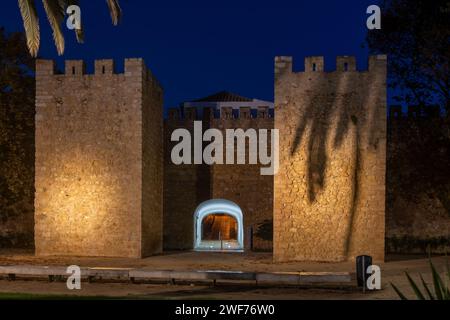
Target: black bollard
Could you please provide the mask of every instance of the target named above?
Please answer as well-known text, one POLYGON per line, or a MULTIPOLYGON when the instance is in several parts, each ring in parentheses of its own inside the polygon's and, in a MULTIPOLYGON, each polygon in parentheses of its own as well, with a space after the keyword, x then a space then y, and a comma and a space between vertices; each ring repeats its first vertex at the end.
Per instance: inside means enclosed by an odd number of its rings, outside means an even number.
POLYGON ((362 287, 364 291, 368 288, 366 282, 368 278, 371 274, 367 274, 367 268, 372 265, 372 256, 363 255, 362 256, 358 256, 356 259, 356 267, 357 283, 358 287, 362 287))

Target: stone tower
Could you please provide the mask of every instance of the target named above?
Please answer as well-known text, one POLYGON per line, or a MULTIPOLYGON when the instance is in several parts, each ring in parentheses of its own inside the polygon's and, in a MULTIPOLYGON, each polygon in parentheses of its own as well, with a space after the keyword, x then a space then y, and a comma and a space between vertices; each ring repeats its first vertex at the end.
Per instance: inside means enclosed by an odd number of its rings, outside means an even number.
POLYGON ((161 252, 162 248, 163 128, 162 121, 162 89, 145 65, 143 59, 126 59, 124 74, 115 74, 113 60, 95 61, 95 74, 86 75, 83 61, 66 61, 65 74, 56 74, 54 61, 40 60, 36 61, 36 150, 35 243, 36 255, 67 255, 90 256, 141 257, 161 252))
POLYGON ((277 57, 275 61, 275 128, 280 130, 280 170, 274 181, 274 257, 276 261, 299 260, 324 261, 345 261, 362 254, 372 255, 376 261, 384 260, 385 214, 386 121, 386 56, 370 56, 368 71, 357 71, 354 57, 337 57, 337 70, 333 72, 324 72, 324 57, 311 57, 305 58, 305 72, 292 72, 292 57, 277 57))

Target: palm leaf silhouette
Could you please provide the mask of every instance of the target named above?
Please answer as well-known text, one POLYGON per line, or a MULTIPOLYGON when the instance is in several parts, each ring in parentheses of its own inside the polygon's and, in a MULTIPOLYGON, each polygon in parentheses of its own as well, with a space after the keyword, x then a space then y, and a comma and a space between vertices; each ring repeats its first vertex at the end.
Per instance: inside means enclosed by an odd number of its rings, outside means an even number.
MULTIPOLYGON (((63 55, 65 48, 65 42, 63 32, 61 26, 65 18, 67 6, 80 4, 77 0, 42 0, 43 5, 49 22, 53 32, 54 41, 59 55, 63 55)), ((36 0, 18 0, 18 2, 22 18, 26 36, 28 49, 31 56, 36 57, 38 53, 40 45, 40 34, 39 19, 36 8, 36 0)), ((118 0, 106 0, 111 16, 113 25, 118 25, 122 16, 122 11, 118 0)), ((75 31, 77 40, 80 44, 84 42, 84 33, 83 28, 75 31)))
POLYGON ((19 0, 19 6, 23 22, 27 40, 27 44, 30 54, 35 58, 39 49, 40 43, 40 35, 38 14, 37 13, 34 0, 19 0))

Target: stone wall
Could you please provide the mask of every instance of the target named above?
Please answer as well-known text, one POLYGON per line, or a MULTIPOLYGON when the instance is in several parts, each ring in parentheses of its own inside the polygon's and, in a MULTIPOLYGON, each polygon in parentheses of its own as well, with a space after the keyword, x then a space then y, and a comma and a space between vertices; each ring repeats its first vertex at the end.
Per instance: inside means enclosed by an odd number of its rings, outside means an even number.
POLYGON ((163 249, 163 174, 164 170, 163 157, 163 139, 164 135, 163 128, 163 90, 149 70, 146 70, 143 60, 141 60, 143 70, 145 70, 143 92, 142 123, 143 164, 142 171, 142 224, 141 228, 142 236, 142 256, 148 256, 157 253, 161 253, 163 249))
POLYGON ((337 57, 337 72, 324 72, 324 57, 310 57, 305 59, 305 72, 292 72, 292 57, 277 57, 275 61, 275 128, 280 129, 280 173, 275 176, 274 199, 274 260, 279 261, 301 260, 322 261, 341 261, 350 260, 361 254, 372 255, 376 261, 384 260, 385 212, 386 121, 386 56, 374 56, 369 58, 369 71, 357 72, 354 57, 337 57))
POLYGON ((179 128, 187 129, 193 137, 193 128, 195 117, 182 117, 181 113, 177 110, 172 110, 169 118, 165 121, 164 132, 164 237, 164 249, 169 250, 179 250, 192 249, 194 240, 194 214, 195 210, 199 204, 211 198, 210 189, 210 167, 205 165, 186 164, 176 165, 171 161, 171 153, 173 146, 178 142, 171 142, 171 136, 173 131, 179 128))
MULTIPOLYGON (((199 203, 214 198, 228 199, 240 205, 244 214, 246 250, 250 247, 250 226, 253 230, 253 250, 270 250, 273 243, 255 235, 262 223, 270 227, 275 217, 275 259, 279 261, 294 260, 343 261, 363 253, 372 255, 378 260, 383 260, 386 119, 385 100, 385 59, 371 56, 368 72, 357 72, 352 57, 338 57, 336 72, 323 72, 323 58, 315 57, 306 60, 305 72, 292 73, 292 58, 282 57, 276 59, 276 125, 280 132, 280 170, 274 181, 272 176, 260 176, 259 165, 173 165, 170 160, 171 147, 170 134, 177 128, 186 128, 193 133, 193 121, 201 119, 190 109, 183 115, 173 110, 162 127, 162 90, 141 59, 127 59, 125 74, 115 74, 113 62, 109 60, 96 61, 95 75, 85 75, 82 61, 67 61, 65 74, 55 74, 53 62, 38 60, 37 68, 36 162, 34 158, 34 108, 23 106, 2 106, 2 166, 0 174, 4 183, 1 193, 0 247, 33 247, 33 224, 34 161, 36 165, 36 251, 38 255, 144 256, 162 251, 162 237, 165 250, 191 249, 193 241, 193 214, 199 203)), ((424 253, 429 245, 436 254, 448 251, 450 231, 448 168, 447 163, 449 148, 444 119, 413 116, 411 111, 407 115, 390 115, 388 131, 388 158, 386 188, 386 253, 424 253)), ((275 119, 264 113, 249 116, 244 107, 238 117, 203 117, 203 129, 216 128, 224 132, 228 128, 273 128, 275 119)))
MULTIPOLYGON (((247 250, 251 248, 256 251, 268 251, 272 250, 272 241, 266 240, 256 236, 259 226, 265 222, 273 223, 273 175, 261 175, 260 168, 260 164, 248 165, 248 153, 249 147, 247 138, 246 143, 246 164, 242 165, 237 164, 231 165, 213 165, 211 177, 212 179, 212 198, 229 200, 239 205, 243 213, 244 223, 244 246, 247 250)), ((254 117, 243 116, 242 108, 238 118, 228 118, 223 116, 219 119, 212 119, 212 127, 220 130, 225 138, 227 129, 235 129, 239 128, 245 131, 249 129, 254 129, 258 132, 259 129, 273 129, 274 123, 274 118, 268 116, 268 112, 262 113, 254 117)), ((267 137, 270 142, 270 130, 267 137)), ((235 146, 235 153, 238 151, 235 146)), ((270 156, 270 148, 268 153, 270 156)))
POLYGON ((66 61, 65 74, 54 74, 54 61, 38 60, 36 66, 36 147, 35 243, 37 255, 66 255, 140 257, 161 251, 162 217, 161 173, 162 90, 146 69, 142 59, 126 59, 124 74, 115 74, 113 60, 95 61, 95 75, 85 74, 83 61, 66 61))

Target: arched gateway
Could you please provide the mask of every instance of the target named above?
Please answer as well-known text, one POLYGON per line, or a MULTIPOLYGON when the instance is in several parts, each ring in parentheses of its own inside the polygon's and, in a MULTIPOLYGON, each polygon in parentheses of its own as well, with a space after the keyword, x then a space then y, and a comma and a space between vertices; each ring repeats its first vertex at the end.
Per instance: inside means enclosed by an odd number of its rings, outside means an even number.
POLYGON ((194 251, 233 251, 242 252, 244 248, 243 216, 242 211, 238 205, 228 200, 220 199, 215 199, 202 202, 195 211, 194 216, 194 251))

